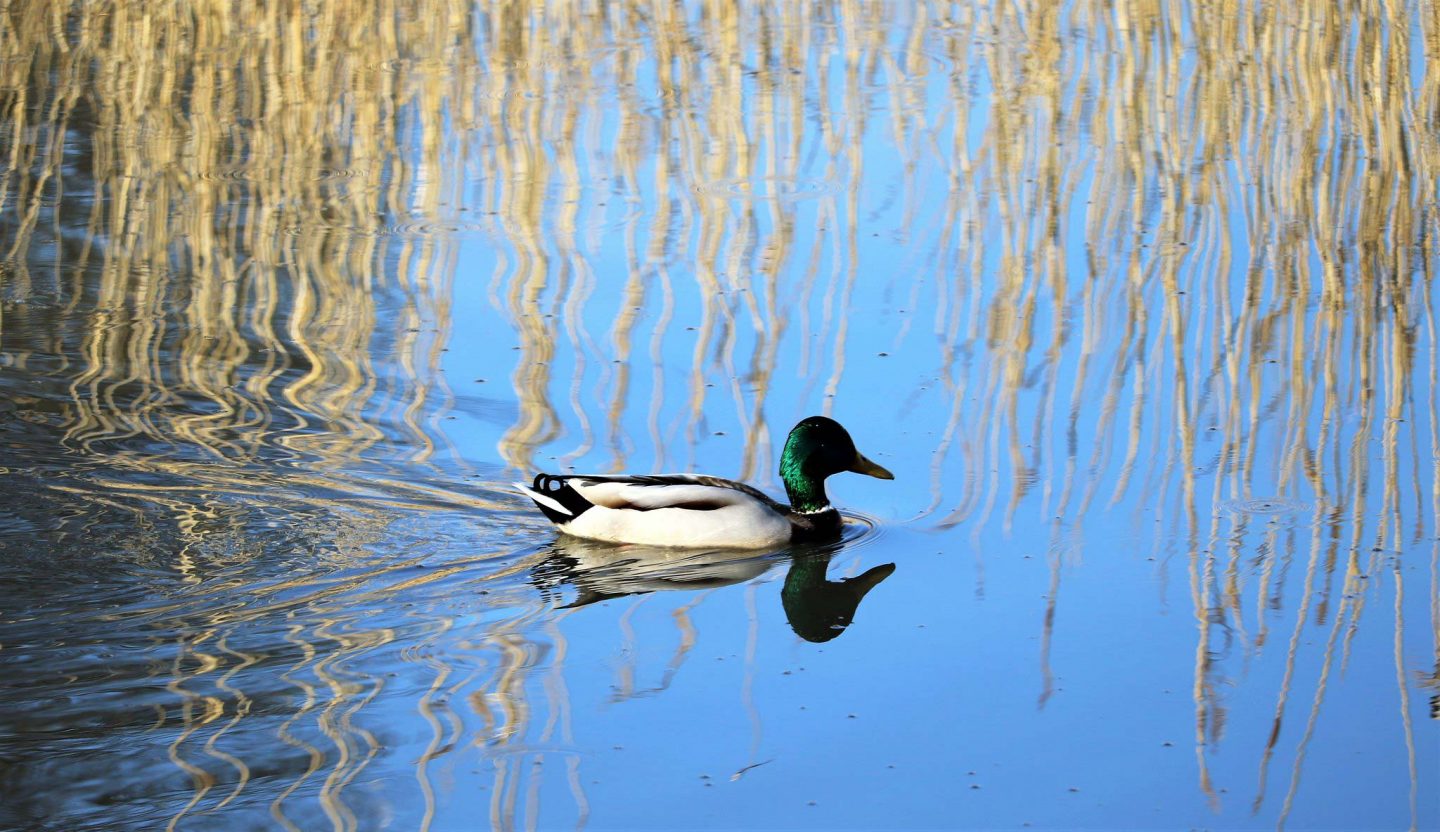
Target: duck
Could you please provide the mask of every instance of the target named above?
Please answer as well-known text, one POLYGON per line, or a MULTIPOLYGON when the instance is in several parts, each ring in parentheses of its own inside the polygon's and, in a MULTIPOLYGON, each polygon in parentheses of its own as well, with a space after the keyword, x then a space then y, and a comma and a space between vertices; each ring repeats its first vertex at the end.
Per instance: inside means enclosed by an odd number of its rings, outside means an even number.
POLYGON ((830 475, 849 471, 891 481, 894 474, 859 453, 849 432, 832 418, 813 415, 800 421, 788 434, 778 469, 789 499, 788 507, 749 485, 724 478, 695 474, 632 475, 538 474, 531 485, 514 483, 563 534, 608 543, 684 548, 762 549, 794 543, 828 542, 839 538, 843 524, 839 513, 830 503, 823 484, 830 475))

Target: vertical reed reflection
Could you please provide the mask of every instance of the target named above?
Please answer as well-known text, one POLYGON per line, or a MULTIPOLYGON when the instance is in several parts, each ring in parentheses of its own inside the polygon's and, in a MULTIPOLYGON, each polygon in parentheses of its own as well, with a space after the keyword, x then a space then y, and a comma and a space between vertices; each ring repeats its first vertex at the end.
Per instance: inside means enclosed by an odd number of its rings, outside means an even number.
MULTIPOLYGON (((115 616, 100 628, 121 645, 157 632, 180 633, 139 671, 118 658, 112 688, 163 691, 148 731, 97 732, 122 749, 158 744, 180 779, 144 768, 112 788, 139 794, 148 827, 186 827, 217 811, 257 803, 285 828, 357 828, 367 797, 353 786, 382 748, 369 722, 385 687, 368 663, 395 638, 388 626, 358 624, 355 610, 326 606, 371 581, 386 584, 394 565, 371 568, 366 526, 393 520, 395 502, 455 503, 456 494, 380 485, 392 507, 378 509, 344 482, 427 458, 439 444, 430 416, 448 393, 439 375, 439 347, 446 339, 459 200, 449 142, 473 103, 472 9, 467 3, 202 6, 142 7, 114 0, 100 3, 0 4, 0 352, 7 401, 15 392, 35 431, 7 448, 5 467, 43 482, 33 512, 58 514, 59 548, 99 546, 98 566, 77 562, 79 574, 109 574, 112 561, 129 561, 162 576, 175 571, 200 603, 165 598, 169 580, 154 582, 158 597, 121 618, 108 597, 79 598, 54 625, 61 633, 88 614, 115 616), (131 543, 139 524, 159 525, 149 539, 131 543), (325 567, 357 570, 336 583, 325 567), (134 512, 119 524, 105 510, 134 512), (168 679, 157 667, 171 657, 168 679)), ((41 777, 53 758, 55 788, 7 787, 6 804, 45 815, 37 799, 60 799, 96 760, 21 745, 15 750, 41 777)), ((71 591, 70 581, 37 573, 35 596, 71 591)))
MULTIPOLYGON (((177 9, 141 13, 128 3, 54 5, 45 13, 8 6, 0 98, 9 157, 0 191, 10 245, 1 270, 7 300, 36 304, 47 325, 5 332, 7 355, 66 358, 51 374, 69 389, 61 421, 64 445, 78 452, 116 454, 129 463, 194 474, 193 463, 250 461, 260 453, 293 454, 337 463, 383 447, 389 436, 374 416, 392 409, 412 415, 422 409, 437 376, 434 355, 416 365, 405 360, 425 350, 418 322, 445 324, 429 274, 445 249, 427 237, 449 211, 438 188, 420 184, 442 181, 441 128, 473 60, 454 48, 467 40, 464 26, 431 31, 437 20, 464 23, 464 6, 436 2, 429 10, 334 7, 311 14, 279 3, 244 11, 207 7, 194 15, 177 9), (386 293, 409 297, 402 335, 376 321, 386 293), (402 359, 400 378, 384 379, 373 355, 393 353, 402 359), (249 45, 239 62, 222 61, 240 30, 249 45), (426 61, 453 60, 456 74, 421 71, 426 61), (419 137, 418 161, 407 162, 411 128, 419 137), (385 263, 398 250, 403 269, 396 275, 385 263)), ((428 432, 406 417, 404 439, 428 447, 428 432)))

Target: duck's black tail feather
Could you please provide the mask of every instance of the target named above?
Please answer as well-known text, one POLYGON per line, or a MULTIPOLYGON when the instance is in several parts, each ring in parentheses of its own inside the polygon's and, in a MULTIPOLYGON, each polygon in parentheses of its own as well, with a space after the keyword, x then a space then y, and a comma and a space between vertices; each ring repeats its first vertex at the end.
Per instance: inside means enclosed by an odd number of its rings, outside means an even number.
POLYGON ((545 474, 541 473, 536 476, 531 487, 520 486, 532 499, 549 520, 557 524, 569 523, 594 506, 569 485, 567 477, 545 474))

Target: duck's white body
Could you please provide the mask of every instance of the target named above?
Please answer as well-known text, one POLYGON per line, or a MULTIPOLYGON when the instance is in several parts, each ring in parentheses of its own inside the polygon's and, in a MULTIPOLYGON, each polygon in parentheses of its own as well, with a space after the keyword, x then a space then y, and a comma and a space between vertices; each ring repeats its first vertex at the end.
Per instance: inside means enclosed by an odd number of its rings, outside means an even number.
POLYGON ((704 547, 754 549, 783 545, 791 540, 793 527, 787 508, 754 489, 738 482, 707 476, 678 474, 636 477, 587 475, 537 477, 534 488, 517 482, 516 487, 532 499, 562 531, 583 538, 607 542, 690 548, 704 547))

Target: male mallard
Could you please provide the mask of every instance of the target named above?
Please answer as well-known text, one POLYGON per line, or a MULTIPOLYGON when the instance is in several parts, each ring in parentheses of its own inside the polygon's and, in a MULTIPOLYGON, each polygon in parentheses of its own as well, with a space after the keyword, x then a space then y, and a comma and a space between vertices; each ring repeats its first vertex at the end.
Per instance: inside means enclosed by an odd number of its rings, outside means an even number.
POLYGON ((764 548, 786 543, 831 540, 839 536, 842 520, 825 495, 824 480, 832 474, 849 471, 892 480, 892 473, 858 453, 848 432, 836 421, 815 415, 800 422, 790 433, 783 451, 779 471, 791 503, 789 508, 749 485, 716 477, 690 474, 635 476, 537 474, 532 487, 515 483, 561 531, 579 537, 609 542, 681 547, 764 548))

